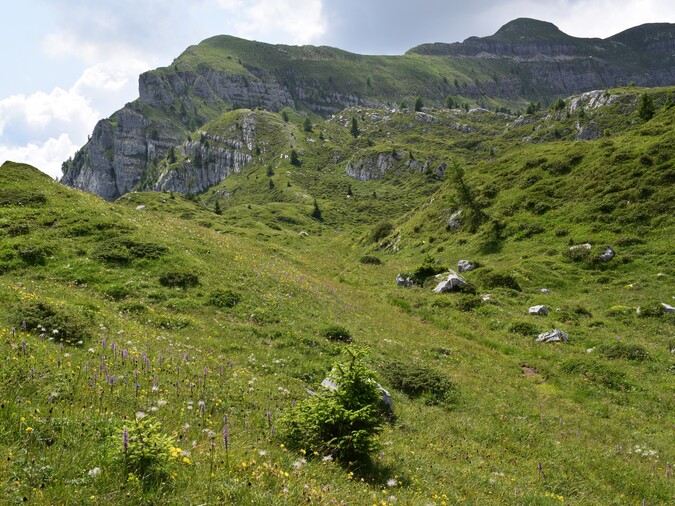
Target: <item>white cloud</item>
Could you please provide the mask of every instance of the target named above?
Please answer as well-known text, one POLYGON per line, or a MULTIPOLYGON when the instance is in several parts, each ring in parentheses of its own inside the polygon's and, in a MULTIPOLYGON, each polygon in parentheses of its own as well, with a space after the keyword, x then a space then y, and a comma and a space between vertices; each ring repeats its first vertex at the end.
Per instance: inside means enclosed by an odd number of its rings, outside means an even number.
POLYGON ((53 176, 60 176, 61 163, 85 143, 98 120, 118 109, 126 102, 137 96, 137 75, 148 67, 140 60, 125 61, 110 61, 87 68, 70 89, 55 88, 49 93, 39 92, 29 95, 14 95, 0 100, 0 157, 29 163, 53 176))
POLYGON ((246 38, 292 44, 300 44, 317 43, 326 32, 327 24, 323 14, 323 4, 321 0, 253 0, 249 1, 235 0, 218 0, 218 5, 235 17, 230 21, 234 30, 232 34, 246 38))
POLYGON ((61 166, 63 162, 75 153, 80 146, 72 143, 68 134, 63 133, 57 138, 51 138, 44 142, 31 142, 26 145, 14 147, 0 145, 0 161, 5 161, 7 160, 29 164, 37 168, 55 178, 61 176, 61 166))

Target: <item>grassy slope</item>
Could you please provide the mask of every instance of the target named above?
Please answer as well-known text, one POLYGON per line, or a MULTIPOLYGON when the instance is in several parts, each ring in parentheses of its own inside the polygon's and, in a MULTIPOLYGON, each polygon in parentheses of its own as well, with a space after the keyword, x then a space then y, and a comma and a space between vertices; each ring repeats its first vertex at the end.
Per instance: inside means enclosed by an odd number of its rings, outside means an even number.
POLYGON ((397 503, 593 504, 664 503, 672 498, 672 482, 665 470, 675 459, 672 437, 673 316, 637 318, 634 307, 672 301, 673 259, 672 181, 673 108, 645 124, 633 123, 634 104, 588 113, 614 135, 588 143, 572 142, 576 117, 544 120, 506 130, 493 118, 464 116, 462 122, 484 123, 483 130, 444 144, 451 131, 416 122, 414 114, 396 116, 382 124, 361 116, 362 138, 349 140, 348 121, 320 124, 328 151, 391 151, 391 143, 438 161, 453 156, 464 164, 467 180, 490 219, 505 224, 499 241, 489 243, 485 224, 475 232, 445 229, 448 210, 458 207, 451 182, 395 178, 365 182, 350 181, 343 173, 345 161, 310 178, 306 172, 330 156, 295 129, 294 134, 305 161, 300 171, 281 165, 275 169, 276 188, 316 196, 325 210, 324 223, 310 219, 307 200, 265 203, 253 172, 238 175, 241 196, 224 202, 224 215, 177 195, 137 193, 114 205, 62 187, 30 167, 9 163, 0 168, 0 271, 3 362, 0 369, 2 485, 7 502, 132 502, 183 503, 224 502, 267 504, 325 503, 333 500, 356 504, 397 503), (397 418, 385 430, 375 470, 363 479, 319 458, 294 466, 302 456, 281 448, 269 428, 279 414, 321 381, 340 349, 320 336, 323 328, 336 322, 350 329, 357 344, 371 347, 370 364, 384 377, 394 361, 412 361, 451 380, 457 387, 456 402, 436 407, 393 390, 397 418), (112 458, 124 420, 139 411, 155 415, 190 456, 173 464, 174 477, 159 489, 143 491, 112 458), (480 261, 484 267, 466 275, 491 302, 477 305, 469 296, 433 295, 429 286, 400 289, 392 283, 397 273, 415 268, 426 256, 451 268, 460 257, 480 261), (9 327, 20 327, 20 315, 37 299, 81 325, 82 346, 64 346, 20 330, 12 338, 9 327), (157 258, 131 257, 123 264, 97 260, 109 242, 123 239, 168 248, 157 258), (614 245, 618 256, 607 265, 569 261, 563 254, 570 242, 614 245), (157 279, 169 269, 198 274, 200 286, 184 289, 163 287, 157 279), (602 346, 619 342, 647 352, 649 360, 609 359, 602 346), (392 218, 397 230, 379 245, 362 239, 382 217, 392 218), (534 344, 534 333, 555 327, 568 331, 572 342, 562 345, 534 344), (237 291, 242 301, 231 309, 210 306, 209 297, 221 287, 237 291), (523 291, 490 286, 487 270, 513 275, 523 291), (218 434, 212 462, 207 428, 220 434, 227 413, 231 447, 227 455, 218 434), (553 310, 548 317, 527 317, 528 306, 543 302, 553 310), (357 259, 365 253, 381 257, 384 265, 363 265, 357 259), (549 142, 513 144, 533 132, 549 142), (334 191, 349 182, 354 190, 352 199, 334 191), (385 246, 400 234, 398 254, 385 246), (542 194, 551 207, 535 207, 542 194), (408 192, 395 193, 400 184, 409 184, 408 192), (472 138, 473 149, 457 143, 472 138))

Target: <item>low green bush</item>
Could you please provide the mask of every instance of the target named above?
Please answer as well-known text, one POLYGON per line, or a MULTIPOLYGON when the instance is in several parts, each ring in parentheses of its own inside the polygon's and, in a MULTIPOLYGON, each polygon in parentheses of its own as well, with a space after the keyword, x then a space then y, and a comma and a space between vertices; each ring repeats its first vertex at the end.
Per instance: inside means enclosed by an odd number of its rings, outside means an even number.
POLYGON ((27 330, 43 333, 53 340, 74 344, 90 340, 92 336, 91 323, 85 318, 72 309, 58 307, 43 301, 33 301, 21 302, 14 307, 12 315, 13 324, 18 327, 25 321, 27 330))
POLYGON ((372 230, 369 235, 370 242, 376 243, 380 241, 389 235, 393 231, 394 227, 392 223, 388 221, 384 221, 377 224, 372 230))
POLYGON ((381 265, 382 261, 377 257, 369 255, 365 255, 361 257, 360 256, 359 262, 363 264, 377 265, 381 265))
POLYGON ((632 385, 626 380, 625 373, 617 369, 597 360, 582 358, 570 358, 563 361, 561 365, 561 371, 582 376, 588 380, 607 388, 615 390, 630 390, 632 385))
POLYGON ((197 275, 193 273, 182 271, 169 271, 159 276, 159 283, 163 286, 172 288, 177 287, 185 289, 199 285, 199 279, 197 275))
POLYGON ((459 310, 463 312, 470 312, 476 309, 481 306, 482 300, 480 296, 475 294, 468 293, 466 294, 457 294, 455 301, 455 307, 459 310))
POLYGON ((539 330, 532 322, 519 321, 511 324, 507 330, 511 333, 520 334, 526 336, 535 336, 539 334, 539 330))
POLYGON ((633 361, 644 361, 650 358, 647 350, 642 345, 622 343, 620 340, 612 343, 604 344, 598 347, 598 352, 605 357, 611 360, 618 359, 623 359, 633 361))
POLYGON ((348 342, 352 342, 352 336, 350 331, 344 327, 337 325, 332 325, 327 327, 322 331, 322 335, 328 339, 333 341, 348 342))
POLYGON ((387 364, 383 369, 383 374, 393 388, 402 392, 412 398, 422 398, 427 405, 449 404, 457 400, 457 388, 446 376, 439 372, 414 362, 393 361, 387 364))
POLYGON ((241 301, 241 296, 236 292, 232 290, 228 289, 215 289, 209 296, 209 304, 217 307, 224 308, 231 308, 237 305, 241 301))
POLYGON ((493 271, 486 269, 484 270, 477 271, 476 276, 480 284, 487 289, 502 288, 506 288, 518 291, 522 291, 522 289, 513 275, 506 273, 493 271))

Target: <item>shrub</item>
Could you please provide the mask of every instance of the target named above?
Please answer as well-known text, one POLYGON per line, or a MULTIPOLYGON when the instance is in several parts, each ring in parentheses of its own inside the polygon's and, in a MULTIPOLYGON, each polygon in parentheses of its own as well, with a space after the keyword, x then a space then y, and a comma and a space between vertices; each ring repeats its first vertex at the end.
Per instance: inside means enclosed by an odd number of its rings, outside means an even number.
POLYGON ((364 350, 348 347, 345 352, 350 356, 348 362, 335 364, 330 376, 337 388, 333 390, 325 388, 315 395, 298 403, 280 418, 278 432, 289 448, 306 450, 308 455, 315 453, 324 456, 330 455, 344 464, 369 461, 371 455, 378 447, 376 439, 382 429, 384 422, 384 408, 377 383, 373 379, 373 372, 368 369, 363 362, 364 350))
POLYGON ((511 333, 520 334, 526 336, 534 336, 539 334, 539 330, 533 323, 521 321, 512 323, 508 330, 511 333))
POLYGON ((515 278, 510 274, 509 274, 487 270, 482 270, 476 274, 483 286, 489 289, 496 288, 506 288, 518 291, 523 291, 515 278))
POLYGON ((568 373, 578 374, 593 382, 605 387, 616 390, 625 390, 630 389, 631 385, 625 380, 625 373, 600 362, 585 359, 571 358, 564 361, 561 365, 561 370, 568 373))
POLYGON ((359 260, 360 263, 364 264, 377 265, 381 265, 382 261, 377 257, 369 255, 363 255, 359 260))
POLYGON ((222 308, 231 308, 235 306, 239 303, 241 299, 240 295, 232 290, 228 289, 217 289, 210 294, 209 299, 209 303, 214 306, 222 308))
POLYGON ((463 312, 470 312, 481 306, 482 302, 481 297, 475 294, 458 294, 455 303, 457 309, 463 312))
POLYGON ((390 362, 384 369, 384 376, 394 388, 406 394, 411 398, 422 398, 427 405, 435 405, 455 402, 457 393, 455 385, 441 373, 413 362, 398 362, 390 362))
POLYGON ((653 301, 646 304, 647 305, 642 305, 638 308, 637 313, 638 317, 644 318, 645 317, 663 317, 666 313, 664 306, 659 302, 653 301))
POLYGON ((138 242, 131 239, 119 237, 113 237, 102 242, 96 246, 92 252, 93 258, 100 261, 119 264, 126 264, 135 259, 157 259, 169 250, 164 246, 152 243, 138 242))
POLYGON ((392 223, 388 221, 384 221, 377 224, 372 230, 369 237, 371 242, 376 243, 380 241, 389 235, 393 231, 394 227, 392 223))
POLYGON ((162 286, 169 287, 179 287, 185 289, 197 286, 199 282, 198 276, 190 272, 178 271, 169 271, 159 277, 159 282, 162 286))
POLYGON ((117 284, 113 284, 103 289, 103 293, 109 298, 113 300, 117 301, 121 300, 125 298, 130 294, 130 290, 128 286, 117 284))
POLYGON ((322 335, 328 339, 333 341, 350 342, 352 341, 352 336, 350 331, 344 327, 337 325, 331 325, 323 330, 322 335))
POLYGON ((448 270, 443 266, 434 262, 432 258, 427 257, 422 264, 418 265, 410 275, 410 278, 417 284, 423 284, 426 279, 430 277, 448 270))
POLYGON ((17 326, 25 320, 28 331, 37 331, 46 333, 55 340, 73 344, 89 340, 92 335, 89 322, 71 309, 60 308, 43 301, 22 302, 14 308, 13 319, 17 326))
POLYGON ((622 359, 634 361, 642 361, 650 359, 647 351, 643 346, 635 344, 627 344, 619 341, 611 343, 605 344, 598 347, 599 353, 611 360, 618 359, 622 359))
POLYGON ((52 255, 52 249, 49 245, 40 243, 28 243, 26 244, 21 244, 17 246, 17 252, 20 258, 26 263, 30 265, 44 265, 48 256, 52 255))

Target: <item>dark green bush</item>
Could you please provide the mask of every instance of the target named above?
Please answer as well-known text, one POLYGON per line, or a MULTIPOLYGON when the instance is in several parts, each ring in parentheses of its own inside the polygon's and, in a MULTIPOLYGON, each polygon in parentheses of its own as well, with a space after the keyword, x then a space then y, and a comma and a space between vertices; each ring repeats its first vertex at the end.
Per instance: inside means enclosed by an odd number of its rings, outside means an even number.
POLYGON ((85 342, 92 337, 91 323, 86 319, 71 309, 58 307, 43 301, 20 302, 13 310, 13 322, 17 327, 25 320, 27 330, 45 334, 56 341, 60 341, 72 344, 77 344, 81 341, 85 342))
POLYGON ((649 317, 663 317, 666 313, 664 306, 659 302, 655 301, 651 301, 646 304, 642 305, 638 308, 637 313, 638 317, 642 318, 649 317))
POLYGON ((95 247, 92 253, 92 257, 97 260, 111 263, 126 264, 135 259, 156 259, 160 257, 169 250, 166 247, 161 245, 151 243, 139 242, 128 238, 118 237, 113 237, 102 242, 95 247))
POLYGON ((530 322, 521 321, 519 322, 515 322, 511 324, 508 330, 511 333, 520 334, 526 336, 535 336, 539 334, 539 329, 535 325, 530 322))
POLYGON ((159 282, 162 286, 169 287, 178 287, 186 289, 190 287, 194 287, 199 284, 199 280, 198 276, 190 272, 178 271, 168 271, 159 277, 159 282))
POLYGON ((520 286, 515 277, 510 274, 488 270, 477 271, 477 277, 481 285, 488 289, 499 288, 506 288, 518 291, 522 291, 520 286))
POLYGON ((129 287, 125 285, 115 284, 108 286, 103 289, 103 294, 109 298, 115 301, 121 300, 125 298, 129 295, 131 291, 129 287))
POLYGON ((393 388, 402 392, 412 398, 422 398, 426 404, 433 405, 452 403, 457 399, 457 388, 446 376, 441 373, 414 362, 393 361, 387 364, 383 370, 383 374, 393 388))
POLYGON ((345 465, 352 463, 365 463, 378 447, 376 439, 382 430, 386 417, 385 410, 373 372, 368 369, 363 362, 364 351, 348 347, 349 361, 345 363, 336 363, 330 376, 337 386, 335 390, 323 389, 315 395, 299 402, 279 419, 278 432, 281 439, 292 449, 304 449, 308 455, 332 456, 345 465))
POLYGON ((470 312, 481 306, 482 300, 480 296, 475 294, 457 294, 455 301, 455 307, 459 310, 463 312, 470 312))
POLYGON ((8 231, 8 235, 14 237, 24 235, 28 235, 30 231, 29 225, 24 223, 17 223, 9 226, 8 231))
POLYGON ((222 308, 231 308, 235 306, 239 303, 241 299, 240 295, 232 290, 228 289, 216 289, 210 294, 209 299, 209 303, 214 306, 222 308))
POLYGON ((46 197, 43 193, 24 190, 10 190, 0 189, 0 206, 27 206, 29 207, 42 205, 47 201, 46 197))
POLYGON ((612 343, 604 344, 598 347, 598 352, 610 360, 618 359, 622 359, 634 361, 644 361, 650 359, 649 354, 643 346, 635 344, 627 344, 620 341, 617 341, 612 343))
POLYGON ((44 265, 48 257, 53 253, 53 249, 50 245, 42 243, 38 243, 33 243, 19 244, 16 249, 19 256, 26 264, 33 265, 44 265))
POLYGON ((599 361, 595 361, 591 359, 570 358, 562 362, 561 366, 561 370, 568 373, 580 375, 588 380, 605 387, 616 390, 627 390, 632 387, 625 377, 625 373, 599 361))
POLYGON ((420 285, 424 283, 426 279, 437 274, 445 272, 447 269, 443 266, 434 262, 433 259, 428 257, 424 262, 416 267, 410 275, 410 277, 415 283, 420 285))
POLYGON ((331 325, 326 328, 322 331, 322 335, 328 339, 333 341, 348 342, 352 342, 352 336, 350 331, 344 327, 337 325, 331 325))
POLYGON ((382 261, 377 257, 369 255, 363 255, 359 260, 360 263, 364 264, 377 265, 381 265, 382 261))
POLYGON ((393 232, 394 226, 390 221, 384 221, 377 224, 371 231, 369 236, 370 242, 376 243, 387 237, 387 236, 393 232))

